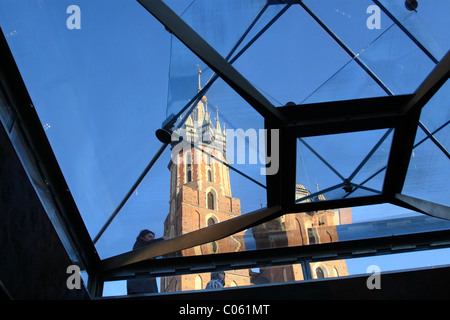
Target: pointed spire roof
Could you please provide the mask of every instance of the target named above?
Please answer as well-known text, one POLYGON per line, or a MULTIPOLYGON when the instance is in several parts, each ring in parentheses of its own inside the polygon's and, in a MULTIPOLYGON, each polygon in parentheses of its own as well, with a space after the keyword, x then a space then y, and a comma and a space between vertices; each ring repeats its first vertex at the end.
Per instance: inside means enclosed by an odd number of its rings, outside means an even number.
POLYGON ((221 128, 220 124, 219 117, 218 107, 216 105, 216 113, 217 115, 215 119, 216 121, 216 130, 221 133, 221 128))
MULTIPOLYGON (((200 68, 200 66, 201 65, 197 64, 198 70, 198 91, 199 93, 202 89, 201 84, 201 76, 202 72, 200 68)), ((207 103, 207 99, 206 96, 203 96, 201 100, 202 100, 206 103, 207 103)))

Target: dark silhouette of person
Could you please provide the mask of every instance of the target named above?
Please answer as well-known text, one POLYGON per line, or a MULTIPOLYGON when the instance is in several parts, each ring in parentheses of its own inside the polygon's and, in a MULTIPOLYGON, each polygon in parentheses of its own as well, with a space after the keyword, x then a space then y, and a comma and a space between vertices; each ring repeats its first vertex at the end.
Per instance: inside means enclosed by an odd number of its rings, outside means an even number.
MULTIPOLYGON (((152 293, 157 293, 158 289, 156 281, 156 278, 152 277, 144 278, 133 279, 127 280, 127 294, 152 293)), ((161 238, 155 239, 155 235, 151 230, 144 229, 139 233, 133 246, 133 250, 134 250, 150 245, 160 242, 166 239, 165 235, 161 238)))
POLYGON ((222 270, 221 272, 215 272, 211 274, 211 281, 209 281, 205 289, 212 289, 223 288, 225 284, 225 274, 222 270))

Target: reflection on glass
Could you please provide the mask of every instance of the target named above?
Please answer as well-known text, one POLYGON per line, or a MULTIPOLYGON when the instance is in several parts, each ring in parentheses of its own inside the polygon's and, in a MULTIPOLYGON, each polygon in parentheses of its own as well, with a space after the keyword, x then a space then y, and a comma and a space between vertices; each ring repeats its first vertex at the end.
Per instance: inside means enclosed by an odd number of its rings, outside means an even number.
MULTIPOLYGON (((332 278, 339 277, 348 276, 349 274, 344 260, 312 262, 304 265, 300 263, 254 268, 248 268, 211 272, 193 273, 171 276, 160 277, 156 278, 158 286, 158 293, 180 292, 183 291, 221 289, 259 285, 274 284, 312 279, 332 278)), ((125 294, 124 289, 125 285, 123 281, 111 281, 105 283, 104 296, 120 295, 125 294)))
POLYGON ((358 65, 353 58, 346 63, 333 75, 308 95, 300 104, 323 102, 330 101, 346 100, 362 98, 382 96, 386 94, 374 80, 358 65))
MULTIPOLYGON (((176 132, 183 138, 176 142, 172 143, 171 159, 168 165, 170 173, 170 207, 169 214, 164 222, 165 234, 171 238, 221 222, 241 215, 241 199, 232 196, 229 161, 227 154, 227 134, 221 123, 217 107, 215 118, 211 114, 208 100, 205 95, 195 107, 192 113, 188 115, 183 127, 176 132)), ((178 254, 184 256, 205 254, 221 252, 229 252, 245 250, 245 246, 242 233, 231 236, 229 240, 223 240, 185 250, 178 254)), ((201 85, 199 72, 199 86, 201 85)))
POLYGON ((301 281, 311 277, 311 279, 328 278, 347 276, 348 272, 344 260, 335 260, 329 261, 310 263, 308 272, 309 276, 304 276, 304 268, 307 267, 300 264, 294 264, 257 268, 233 270, 228 270, 221 272, 190 274, 166 277, 161 277, 160 293, 194 290, 201 290, 229 288, 256 285, 273 284, 297 281, 301 281), (214 286, 210 285, 215 282, 218 283, 214 286), (220 281, 215 281, 218 277, 220 281))
MULTIPOLYGON (((402 29, 403 25, 395 22, 380 9, 376 4, 381 2, 368 0, 358 1, 345 0, 341 1, 305 1, 304 7, 309 7, 311 14, 321 21, 338 39, 346 50, 359 65, 379 83, 387 94, 403 94, 413 92, 435 65, 435 61, 430 60, 428 56, 420 49, 402 29), (370 26, 373 10, 376 10, 378 24, 375 28, 370 26)), ((420 20, 415 18, 417 14, 406 9, 403 1, 390 1, 388 7, 393 7, 391 3, 397 3, 393 6, 400 7, 401 15, 408 15, 410 25, 419 26, 423 24, 420 20)), ((345 75, 339 77, 346 76, 346 81, 354 87, 361 90, 367 95, 371 92, 362 86, 357 86, 358 73, 351 74, 347 71, 345 75)), ((328 86, 325 86, 320 90, 324 91, 328 86)), ((426 36, 420 40, 426 40, 426 36)))

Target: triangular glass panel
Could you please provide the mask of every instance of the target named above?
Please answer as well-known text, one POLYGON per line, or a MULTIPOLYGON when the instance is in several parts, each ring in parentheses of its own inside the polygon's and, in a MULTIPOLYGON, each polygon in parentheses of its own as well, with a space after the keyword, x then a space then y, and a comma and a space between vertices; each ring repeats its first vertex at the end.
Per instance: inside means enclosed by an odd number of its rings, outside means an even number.
POLYGON ((435 64, 380 8, 370 0, 358 1, 345 0, 343 1, 310 1, 306 2, 312 11, 331 31, 342 43, 343 47, 364 65, 365 69, 376 77, 386 93, 391 94, 408 94, 414 91, 433 68, 435 64))
POLYGON ((262 15, 267 14, 268 7, 280 10, 280 6, 269 6, 266 0, 246 1, 247 0, 227 1, 207 1, 201 0, 191 1, 166 0, 167 5, 178 14, 185 23, 186 23, 224 58, 228 58, 234 49, 232 49, 244 40, 241 38, 251 31, 262 15))
POLYGON ((339 47, 298 5, 294 4, 287 9, 252 45, 233 65, 243 75, 276 106, 282 106, 289 102, 299 103, 338 70, 349 59, 339 47))
POLYGON ((353 58, 347 62, 334 74, 316 89, 300 103, 310 103, 345 100, 373 97, 385 96, 387 94, 383 90, 368 73, 363 70, 353 58))
POLYGON ((446 12, 450 11, 450 4, 447 0, 425 1, 417 2, 418 6, 414 9, 406 4, 406 1, 399 0, 395 1, 381 0, 379 2, 399 24, 411 35, 413 41, 415 41, 426 49, 432 58, 438 61, 441 60, 450 47, 449 38, 439 31, 449 29, 449 21, 446 17, 446 12))
POLYGON ((364 187, 381 192, 383 187, 385 172, 390 152, 393 135, 393 129, 387 129, 381 137, 379 141, 374 145, 372 150, 366 156, 366 160, 367 160, 356 174, 352 180, 354 183, 364 189, 364 187))
POLYGON ((316 193, 315 188, 311 190, 311 184, 315 182, 318 191, 320 186, 321 193, 327 193, 329 198, 333 199, 380 194, 385 173, 383 169, 387 163, 392 135, 391 130, 385 129, 358 132, 303 138, 298 139, 297 180, 300 184, 305 184, 311 193, 316 193), (312 174, 315 181, 311 181, 312 174), (332 188, 339 185, 339 188, 332 188))
POLYGON ((448 80, 428 102, 422 110, 419 127, 418 127, 406 178, 402 192, 403 194, 449 206, 450 202, 449 184, 447 179, 450 175, 449 142, 450 126, 449 128, 450 116, 450 109, 447 98, 450 88, 448 80))

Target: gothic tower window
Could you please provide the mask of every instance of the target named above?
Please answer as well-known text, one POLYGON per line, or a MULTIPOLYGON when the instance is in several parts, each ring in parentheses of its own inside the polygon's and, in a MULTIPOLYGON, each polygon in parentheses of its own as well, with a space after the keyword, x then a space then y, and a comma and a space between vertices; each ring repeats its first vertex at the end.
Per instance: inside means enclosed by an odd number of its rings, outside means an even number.
POLYGON ((186 183, 191 182, 192 180, 191 160, 191 153, 189 152, 187 152, 186 157, 186 183))
POLYGON ((324 273, 324 272, 321 267, 317 267, 316 270, 316 275, 317 279, 325 278, 324 273))
POLYGON ((212 218, 209 218, 207 221, 207 225, 208 227, 213 225, 217 222, 212 218))
POLYGON ((207 208, 213 210, 215 210, 214 205, 214 196, 212 192, 210 192, 212 191, 208 192, 207 197, 207 208))
POLYGON ((211 170, 207 170, 207 176, 208 182, 212 182, 212 175, 211 170))
POLYGON ((213 253, 217 253, 218 251, 218 249, 217 242, 211 242, 211 252, 213 253))
POLYGON ((314 227, 307 229, 309 244, 315 244, 320 243, 316 228, 312 228, 314 227))
MULTIPOLYGON (((218 246, 217 242, 212 242, 207 245, 209 252, 213 253, 217 253, 218 251, 218 246)), ((207 220, 207 225, 208 227, 213 225, 217 223, 217 218, 213 216, 210 216, 207 220)))
POLYGON ((336 267, 334 267, 333 272, 334 270, 334 275, 337 277, 339 277, 339 273, 336 267))
POLYGON ((192 181, 192 176, 190 164, 187 167, 186 181, 187 183, 192 181))

